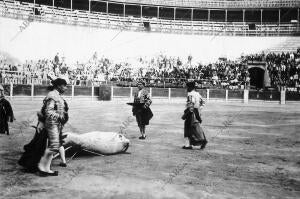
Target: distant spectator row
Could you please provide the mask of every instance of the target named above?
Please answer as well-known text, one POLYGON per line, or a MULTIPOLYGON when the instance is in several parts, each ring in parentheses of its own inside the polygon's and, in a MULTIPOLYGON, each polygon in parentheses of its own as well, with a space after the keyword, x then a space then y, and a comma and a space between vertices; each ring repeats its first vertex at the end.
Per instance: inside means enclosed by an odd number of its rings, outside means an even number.
POLYGON ((218 88, 241 89, 246 87, 250 88, 250 76, 248 68, 248 63, 257 62, 265 63, 267 77, 270 81, 268 87, 288 87, 295 88, 299 87, 300 65, 300 49, 295 52, 278 54, 270 53, 267 54, 263 53, 252 55, 243 55, 239 60, 231 61, 225 58, 221 58, 215 63, 204 65, 199 63, 195 63, 192 56, 187 57, 186 59, 178 57, 172 57, 161 55, 154 57, 142 57, 122 62, 117 62, 104 57, 99 58, 96 52, 86 63, 77 63, 73 65, 67 65, 63 57, 58 54, 52 59, 44 59, 35 61, 31 60, 19 65, 10 64, 3 58, 0 62, 0 82, 5 84, 9 83, 20 84, 49 84, 50 80, 59 77, 67 78, 70 84, 84 86, 97 85, 112 82, 121 86, 135 86, 136 79, 145 79, 148 85, 154 87, 183 87, 185 83, 188 79, 195 79, 198 83, 199 87, 206 88, 218 88))

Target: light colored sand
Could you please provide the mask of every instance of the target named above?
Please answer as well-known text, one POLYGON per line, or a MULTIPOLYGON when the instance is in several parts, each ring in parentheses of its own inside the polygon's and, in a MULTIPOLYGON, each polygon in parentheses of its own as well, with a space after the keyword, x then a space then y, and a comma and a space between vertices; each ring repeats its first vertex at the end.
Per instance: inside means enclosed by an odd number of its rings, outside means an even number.
MULTIPOLYGON (((54 160, 53 169, 61 172, 58 177, 41 178, 34 174, 24 173, 17 163, 22 151, 22 147, 33 137, 33 130, 28 126, 28 122, 40 108, 41 102, 36 101, 32 102, 16 101, 12 103, 16 114, 17 122, 11 126, 11 136, 0 135, 0 198, 121 198, 156 198, 251 198, 300 198, 300 136, 299 132, 300 116, 300 105, 252 104, 209 102, 202 113, 204 129, 209 142, 205 150, 183 150, 183 122, 180 118, 184 107, 184 101, 171 104, 165 102, 160 103, 156 100, 152 107, 154 117, 147 128, 148 139, 144 140, 138 140, 139 134, 135 121, 131 123, 126 132, 127 136, 131 141, 128 153, 102 157, 80 154, 68 164, 67 168, 58 167, 59 159, 54 160)), ((64 131, 71 131, 81 133, 97 130, 106 131, 118 131, 122 121, 131 115, 131 107, 125 104, 124 99, 113 102, 90 102, 70 101, 70 120, 64 131)))

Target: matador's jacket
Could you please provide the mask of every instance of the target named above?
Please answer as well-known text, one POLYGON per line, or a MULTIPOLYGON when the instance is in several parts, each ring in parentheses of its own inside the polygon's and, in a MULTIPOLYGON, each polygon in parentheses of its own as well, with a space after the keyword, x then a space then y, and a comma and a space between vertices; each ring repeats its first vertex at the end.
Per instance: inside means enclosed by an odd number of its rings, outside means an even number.
POLYGON ((69 119, 68 114, 68 105, 58 91, 54 89, 53 91, 50 91, 43 101, 43 106, 41 110, 41 114, 39 118, 39 121, 44 122, 45 126, 45 130, 47 131, 49 145, 47 146, 53 151, 58 151, 59 147, 61 146, 62 142, 61 136, 63 127, 68 120, 69 119))
POLYGON ((8 135, 9 133, 8 122, 13 122, 14 118, 14 114, 11 105, 8 100, 7 101, 4 97, 0 97, 0 134, 4 134, 6 132, 8 135))
POLYGON ((152 99, 151 101, 150 96, 147 90, 143 89, 142 90, 135 93, 134 96, 134 105, 132 111, 134 116, 135 114, 136 118, 137 121, 138 125, 138 126, 142 126, 149 125, 149 121, 153 116, 153 114, 150 108, 151 103, 152 105, 152 99), (139 93, 140 91, 140 95, 139 93))

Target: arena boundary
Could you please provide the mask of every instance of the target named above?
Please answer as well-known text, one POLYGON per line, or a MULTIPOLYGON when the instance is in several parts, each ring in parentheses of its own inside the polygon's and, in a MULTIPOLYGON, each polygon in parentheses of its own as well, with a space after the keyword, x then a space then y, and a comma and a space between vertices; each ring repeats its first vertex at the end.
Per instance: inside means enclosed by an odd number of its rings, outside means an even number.
MULTIPOLYGON (((256 102, 277 103, 281 104, 292 103, 300 103, 300 92, 292 92, 284 90, 280 91, 269 91, 243 90, 208 89, 198 89, 199 92, 207 102, 208 101, 237 102, 243 103, 256 102)), ((65 98, 69 100, 100 101, 132 101, 134 94, 138 89, 135 87, 121 87, 109 85, 93 86, 89 87, 75 86, 68 86, 68 89, 65 94, 65 98)), ((48 94, 47 86, 30 84, 32 85, 14 85, 13 83, 4 85, 5 93, 10 100, 29 100, 34 101, 43 99, 48 94)), ((186 95, 186 88, 152 88, 146 87, 151 97, 154 101, 179 102, 185 101, 186 95)))

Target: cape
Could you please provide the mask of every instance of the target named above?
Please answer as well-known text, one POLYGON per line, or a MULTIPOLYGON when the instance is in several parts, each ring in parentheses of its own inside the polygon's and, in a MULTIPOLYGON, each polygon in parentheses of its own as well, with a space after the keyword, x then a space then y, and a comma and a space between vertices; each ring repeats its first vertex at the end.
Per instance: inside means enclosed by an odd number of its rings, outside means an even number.
POLYGON ((33 138, 29 143, 24 146, 24 152, 18 162, 18 164, 22 166, 29 172, 35 172, 38 170, 37 166, 40 160, 43 155, 46 148, 47 138, 47 133, 45 129, 38 133, 37 130, 33 138))

